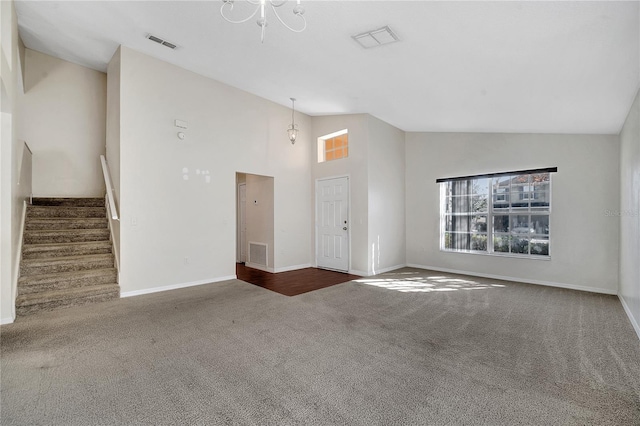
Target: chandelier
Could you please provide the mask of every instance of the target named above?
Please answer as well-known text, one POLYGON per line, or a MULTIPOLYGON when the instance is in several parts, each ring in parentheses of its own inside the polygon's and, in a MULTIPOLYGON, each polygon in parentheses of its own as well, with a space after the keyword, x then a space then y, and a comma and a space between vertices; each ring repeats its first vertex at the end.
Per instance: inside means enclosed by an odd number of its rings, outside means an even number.
POLYGON ((251 19, 260 11, 260 16, 256 22, 261 28, 261 42, 264 42, 265 29, 268 24, 266 13, 266 5, 270 6, 274 14, 281 24, 291 31, 294 32, 299 33, 305 30, 307 25, 306 20, 304 17, 305 9, 300 4, 300 0, 296 0, 296 5, 293 9, 293 14, 302 21, 302 27, 299 29, 294 28, 285 23, 284 21, 278 13, 277 9, 286 4, 288 0, 246 0, 246 2, 255 5, 255 9, 251 15, 243 19, 237 20, 231 19, 229 16, 233 10, 235 0, 222 0, 223 4, 220 10, 221 16, 227 21, 235 24, 247 22, 251 19))

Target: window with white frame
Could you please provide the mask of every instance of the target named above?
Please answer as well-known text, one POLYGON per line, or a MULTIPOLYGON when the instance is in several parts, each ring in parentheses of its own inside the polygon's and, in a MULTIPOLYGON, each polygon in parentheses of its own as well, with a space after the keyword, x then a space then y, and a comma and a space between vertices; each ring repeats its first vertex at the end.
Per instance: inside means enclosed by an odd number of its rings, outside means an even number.
POLYGON ((441 199, 441 228, 440 249, 446 251, 508 255, 540 258, 550 256, 551 172, 556 172, 558 168, 549 168, 526 171, 499 173, 487 175, 439 179, 441 199))
POLYGON ((348 129, 344 129, 318 138, 318 163, 346 158, 349 156, 349 140, 348 129))

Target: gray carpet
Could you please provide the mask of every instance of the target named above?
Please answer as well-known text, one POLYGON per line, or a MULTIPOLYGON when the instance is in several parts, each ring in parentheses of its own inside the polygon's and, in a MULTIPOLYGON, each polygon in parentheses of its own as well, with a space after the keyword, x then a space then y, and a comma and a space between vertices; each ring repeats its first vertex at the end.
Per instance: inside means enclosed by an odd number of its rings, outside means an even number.
POLYGON ((335 286, 291 298, 237 280, 34 315, 1 328, 1 371, 0 418, 2 425, 221 424, 285 425, 290 424, 347 424, 351 425, 394 424, 555 424, 640 425, 640 343, 616 297, 410 269, 335 286))

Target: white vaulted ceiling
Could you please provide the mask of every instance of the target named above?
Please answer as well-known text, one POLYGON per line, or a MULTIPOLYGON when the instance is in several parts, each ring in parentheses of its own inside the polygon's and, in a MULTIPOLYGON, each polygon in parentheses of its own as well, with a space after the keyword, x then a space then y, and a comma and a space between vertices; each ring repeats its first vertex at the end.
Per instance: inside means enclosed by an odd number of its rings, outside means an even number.
MULTIPOLYGON (((297 97, 296 108, 310 115, 369 113, 406 131, 561 133, 587 133, 618 134, 640 83, 640 11, 638 2, 478 2, 378 1, 304 1, 308 29, 299 35, 288 31, 271 15, 264 43, 260 44, 260 29, 253 20, 236 26, 223 20, 219 12, 222 1, 21 1, 16 1, 20 33, 27 47, 79 64, 104 71, 113 53, 120 44, 290 107, 289 97, 297 97), (350 36, 389 25, 402 41, 371 49, 362 49, 350 36), (179 45, 174 51, 145 39, 148 32, 179 45)), ((283 18, 293 18, 288 5, 281 7, 283 18)))

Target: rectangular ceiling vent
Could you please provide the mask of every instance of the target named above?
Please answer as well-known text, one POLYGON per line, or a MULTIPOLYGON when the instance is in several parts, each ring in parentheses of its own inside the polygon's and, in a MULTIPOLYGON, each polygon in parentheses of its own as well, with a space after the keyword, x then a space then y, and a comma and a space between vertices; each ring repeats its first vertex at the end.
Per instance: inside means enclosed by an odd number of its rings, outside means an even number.
POLYGON ((162 45, 172 49, 176 49, 176 45, 163 39, 150 34, 149 34, 145 37, 148 39, 162 45))
POLYGON ((393 43, 399 41, 398 36, 388 27, 390 26, 386 26, 381 28, 356 35, 352 37, 355 41, 359 43, 362 47, 366 49, 383 45, 393 43))

